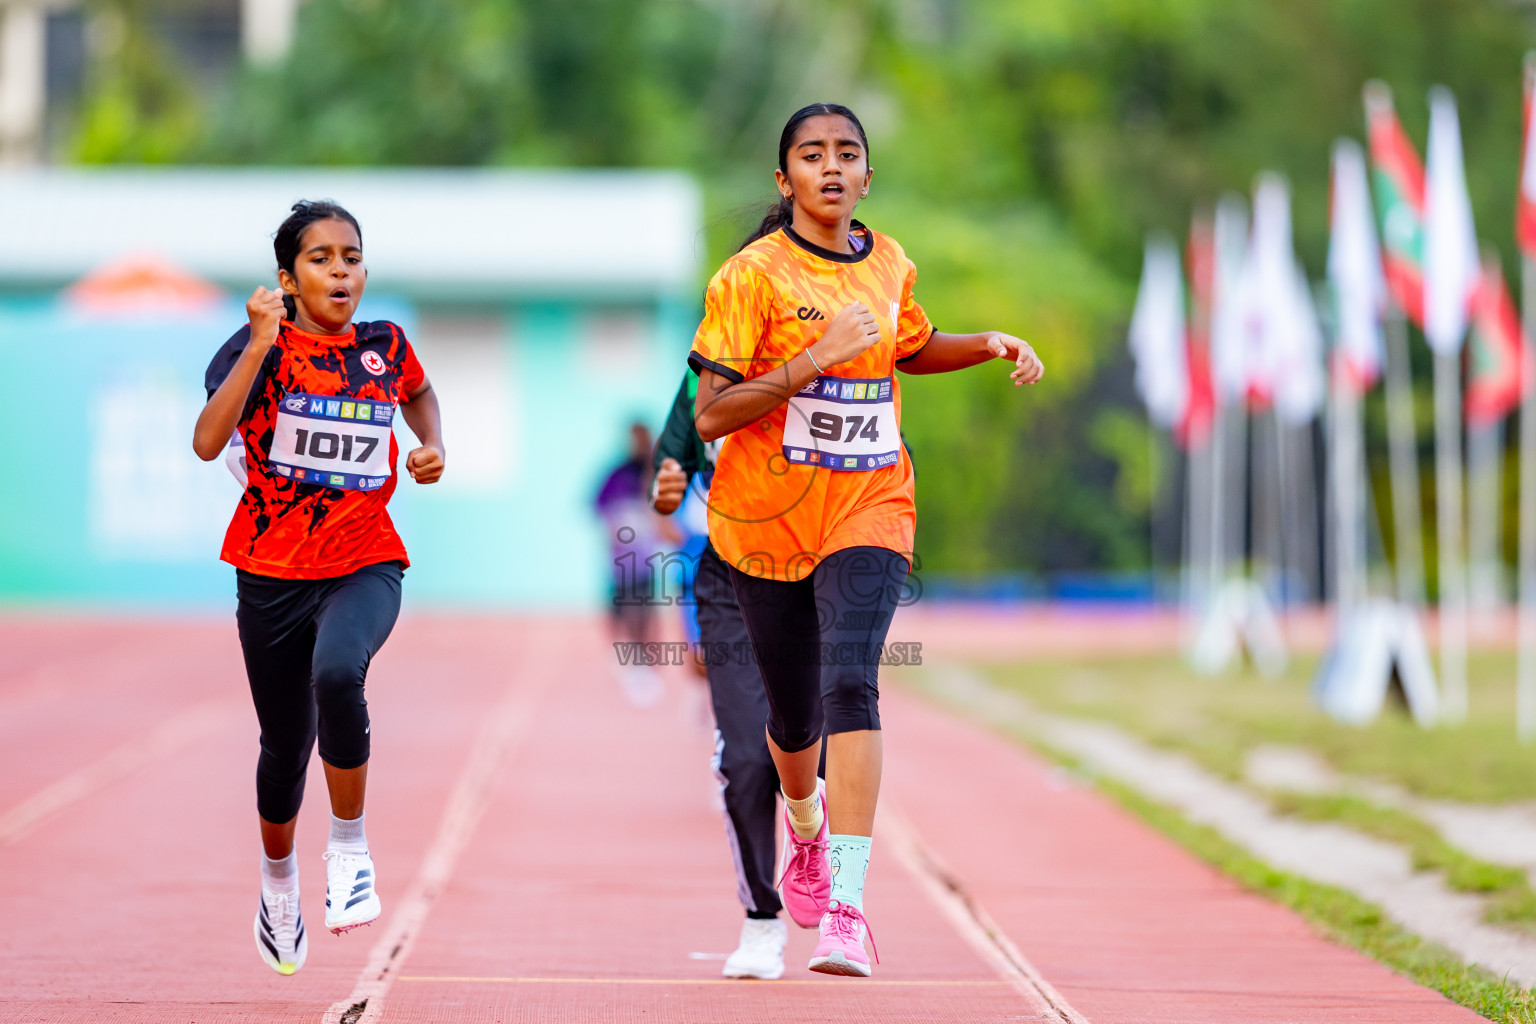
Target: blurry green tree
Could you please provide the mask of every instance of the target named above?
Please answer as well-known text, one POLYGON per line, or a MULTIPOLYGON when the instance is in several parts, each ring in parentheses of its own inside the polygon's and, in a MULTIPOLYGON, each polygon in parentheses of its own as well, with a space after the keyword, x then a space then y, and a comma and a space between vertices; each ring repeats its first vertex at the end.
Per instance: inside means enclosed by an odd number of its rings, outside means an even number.
MULTIPOLYGON (((1360 84, 1374 76, 1393 84, 1408 132, 1423 144, 1427 86, 1444 82, 1459 94, 1473 199, 1483 234, 1514 261, 1510 227, 1519 151, 1521 54, 1535 39, 1530 12, 1504 0, 1279 0, 1255 5, 1209 0, 852 0, 833 5, 797 0, 306 0, 292 52, 279 67, 243 70, 226 96, 166 99, 164 62, 124 57, 101 71, 81 115, 74 153, 80 161, 186 161, 283 164, 503 164, 684 167, 706 186, 711 261, 726 257, 769 197, 776 139, 784 117, 800 103, 831 98, 859 109, 870 132, 876 186, 860 216, 900 239, 920 267, 919 298, 946 329, 1007 328, 1033 341, 1050 369, 1043 385, 1015 395, 1000 370, 910 380, 905 425, 919 466, 920 550, 928 570, 963 572, 1145 567, 1151 494, 1170 476, 1154 459, 1130 385, 1123 338, 1145 231, 1160 226, 1182 234, 1193 206, 1272 168, 1288 173, 1295 190, 1296 239, 1305 264, 1320 274, 1325 253, 1328 150, 1337 135, 1361 135, 1360 84)), ((139 0, 100 0, 132 22, 139 0)))

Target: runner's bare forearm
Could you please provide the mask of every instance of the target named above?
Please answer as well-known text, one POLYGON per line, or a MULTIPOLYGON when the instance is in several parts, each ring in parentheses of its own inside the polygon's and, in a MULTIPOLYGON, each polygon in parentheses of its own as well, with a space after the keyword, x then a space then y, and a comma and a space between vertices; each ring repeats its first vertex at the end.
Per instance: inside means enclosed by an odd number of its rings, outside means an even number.
POLYGON ((773 412, 819 375, 815 365, 805 352, 801 352, 784 364, 757 377, 733 385, 724 377, 707 368, 702 369, 695 404, 695 426, 702 441, 708 442, 736 431, 773 412))
POLYGON ((205 461, 212 461, 220 456, 236 428, 264 359, 272 345, 252 342, 243 350, 234 367, 201 411, 194 430, 193 447, 198 457, 205 461))
POLYGON ((435 392, 428 381, 411 397, 410 401, 402 404, 401 409, 404 419, 421 446, 434 448, 442 452, 440 407, 435 392))
POLYGON ((910 358, 897 363, 897 369, 908 374, 928 374, 949 372, 966 368, 997 358, 997 354, 988 347, 988 339, 993 336, 990 332, 974 334, 951 334, 934 331, 924 346, 910 358))

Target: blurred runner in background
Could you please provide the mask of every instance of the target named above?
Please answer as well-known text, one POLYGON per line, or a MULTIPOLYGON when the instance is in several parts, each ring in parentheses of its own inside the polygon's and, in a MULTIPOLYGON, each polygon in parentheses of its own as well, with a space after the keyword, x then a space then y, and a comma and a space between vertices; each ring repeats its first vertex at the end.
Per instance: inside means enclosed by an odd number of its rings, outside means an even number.
MULTIPOLYGON (((593 503, 602 521, 611 552, 611 587, 610 608, 612 637, 616 643, 638 645, 652 640, 654 601, 651 558, 661 552, 657 520, 647 501, 652 481, 651 453, 652 437, 648 426, 636 420, 629 426, 629 442, 626 458, 608 474, 593 503)), ((652 707, 664 697, 664 683, 660 674, 634 656, 640 648, 635 646, 627 664, 619 664, 621 686, 627 698, 638 707, 652 707)))
POLYGON ((256 784, 263 852, 260 903, 253 929, 258 952, 272 969, 291 976, 307 957, 307 936, 301 912, 294 835, 312 749, 318 736, 331 805, 325 926, 337 934, 371 922, 382 912, 363 821, 371 728, 364 690, 369 663, 394 628, 408 556, 385 507, 396 486, 398 447, 391 427, 397 406, 421 443, 404 461, 417 483, 434 483, 445 467, 437 398, 400 327, 388 322, 351 322, 366 283, 360 226, 344 208, 325 201, 297 203, 274 237, 280 292, 258 287, 246 305, 250 320, 216 353, 206 372, 207 403, 196 424, 193 449, 206 461, 224 454, 234 432, 242 439, 244 492, 227 531, 220 557, 236 567, 238 631, 261 732, 256 784))
MULTIPOLYGON (((711 766, 719 783, 728 841, 737 877, 737 895, 746 912, 737 947, 724 961, 724 977, 775 980, 783 974, 787 928, 778 915, 782 903, 774 883, 774 848, 779 778, 766 742, 767 698, 755 660, 747 654, 749 638, 726 567, 707 540, 708 493, 719 443, 705 444, 698 438, 693 415, 698 378, 691 369, 684 376, 656 448, 652 506, 664 516, 676 513, 684 532, 683 550, 690 582, 681 604, 685 633, 706 676, 715 720, 715 745, 711 766)), ((828 901, 825 890, 810 899, 809 924, 814 924, 828 901)), ((823 891, 829 883, 824 873, 817 879, 823 891)), ((786 828, 786 866, 791 852, 786 828)))

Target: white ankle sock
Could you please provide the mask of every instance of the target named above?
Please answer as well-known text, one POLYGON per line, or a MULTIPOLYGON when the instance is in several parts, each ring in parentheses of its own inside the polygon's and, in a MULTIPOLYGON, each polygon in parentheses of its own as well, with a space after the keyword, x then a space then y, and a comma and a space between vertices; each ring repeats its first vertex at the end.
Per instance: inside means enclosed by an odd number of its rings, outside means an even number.
POLYGON ((298 868, 296 851, 291 851, 286 857, 278 859, 269 858, 263 853, 261 870, 263 891, 275 894, 282 893, 293 893, 298 891, 298 868))
POLYGON ((803 840, 813 840, 820 831, 824 818, 824 812, 819 792, 814 792, 804 799, 791 799, 785 793, 784 798, 791 827, 797 836, 803 840))
POLYGON ((329 840, 326 848, 332 851, 350 853, 367 853, 368 849, 365 832, 365 812, 354 819, 341 819, 332 814, 329 840))

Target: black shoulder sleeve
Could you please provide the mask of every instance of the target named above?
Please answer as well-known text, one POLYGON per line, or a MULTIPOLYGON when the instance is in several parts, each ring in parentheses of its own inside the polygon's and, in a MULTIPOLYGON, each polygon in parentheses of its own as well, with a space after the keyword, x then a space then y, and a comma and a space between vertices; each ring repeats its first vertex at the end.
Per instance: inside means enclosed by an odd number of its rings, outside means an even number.
POLYGON ((211 399, 233 368, 249 341, 251 330, 250 324, 246 324, 224 343, 209 363, 205 373, 205 386, 207 397, 211 399))
POLYGON ((659 468, 664 458, 674 458, 690 477, 701 469, 698 454, 702 446, 695 427, 693 403, 689 386, 690 373, 685 373, 657 442, 653 459, 654 466, 659 468))
POLYGON ((690 351, 688 358, 690 368, 697 373, 702 373, 703 369, 708 369, 725 378, 732 384, 739 384, 745 379, 743 374, 739 371, 714 361, 705 358, 695 351, 690 351))
POLYGON ((907 362, 919 355, 931 340, 936 329, 930 326, 929 334, 918 348, 909 354, 895 361, 897 366, 907 362))

